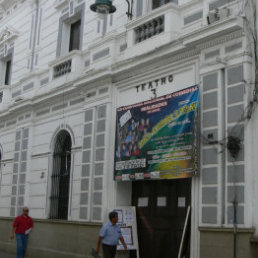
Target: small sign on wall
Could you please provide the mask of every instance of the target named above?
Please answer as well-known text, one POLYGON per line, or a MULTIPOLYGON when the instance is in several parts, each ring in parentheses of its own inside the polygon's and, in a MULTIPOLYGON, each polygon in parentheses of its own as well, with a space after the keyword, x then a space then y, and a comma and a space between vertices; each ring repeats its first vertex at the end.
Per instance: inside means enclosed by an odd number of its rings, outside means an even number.
POLYGON ((148 197, 140 197, 138 198, 138 202, 137 206, 140 207, 148 207, 148 197))
POLYGON ((185 204, 186 206, 186 201, 185 197, 178 197, 178 207, 183 207, 181 208, 186 207, 185 204))
POLYGON ((157 197, 157 207, 166 207, 167 205, 167 198, 165 197, 157 197))

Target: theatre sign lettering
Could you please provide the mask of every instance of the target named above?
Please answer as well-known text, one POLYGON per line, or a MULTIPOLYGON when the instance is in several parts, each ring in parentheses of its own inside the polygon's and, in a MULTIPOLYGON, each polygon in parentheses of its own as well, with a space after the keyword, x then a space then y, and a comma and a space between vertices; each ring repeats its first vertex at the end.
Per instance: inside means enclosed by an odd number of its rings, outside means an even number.
POLYGON ((156 97, 156 89, 161 86, 165 85, 169 83, 172 83, 174 78, 173 79, 173 75, 170 75, 162 77, 151 81, 145 82, 136 86, 135 86, 137 93, 147 90, 153 91, 152 92, 156 97))

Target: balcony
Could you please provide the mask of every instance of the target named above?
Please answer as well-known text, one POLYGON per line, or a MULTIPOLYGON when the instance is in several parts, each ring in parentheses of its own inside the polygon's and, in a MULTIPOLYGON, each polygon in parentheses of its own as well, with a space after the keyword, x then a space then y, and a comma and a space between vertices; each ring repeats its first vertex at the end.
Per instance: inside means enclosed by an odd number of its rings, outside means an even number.
POLYGON ((134 29, 135 33, 135 43, 138 43, 150 38, 163 32, 164 32, 164 15, 157 17, 141 25, 134 29))
POLYGON ((135 19, 125 25, 127 33, 122 40, 123 35, 122 34, 118 37, 120 41, 118 41, 120 51, 116 57, 116 61, 119 62, 149 53, 153 53, 153 50, 169 44, 174 50, 169 51, 179 51, 184 49, 192 44, 195 45, 215 38, 219 36, 227 35, 232 32, 240 30, 243 26, 243 22, 236 12, 239 9, 235 7, 238 3, 237 1, 232 1, 226 5, 219 1, 215 1, 217 5, 215 9, 211 3, 196 3, 196 9, 192 8, 193 2, 180 6, 173 3, 169 3, 151 11, 142 16, 135 19))
POLYGON ((56 87, 74 80, 76 78, 82 74, 84 68, 83 59, 83 55, 82 51, 78 50, 73 50, 65 55, 56 59, 49 64, 50 72, 50 87, 56 87))
POLYGON ((55 66, 54 65, 53 71, 54 69, 53 73, 53 77, 54 79, 64 75, 71 72, 72 63, 72 59, 68 59, 61 63, 55 66))
POLYGON ((169 3, 154 10, 130 22, 125 26, 128 32, 126 37, 127 47, 123 52, 123 56, 126 56, 127 58, 131 58, 150 52, 154 49, 166 44, 177 39, 180 35, 181 23, 181 18, 180 11, 178 5, 173 3, 169 3))

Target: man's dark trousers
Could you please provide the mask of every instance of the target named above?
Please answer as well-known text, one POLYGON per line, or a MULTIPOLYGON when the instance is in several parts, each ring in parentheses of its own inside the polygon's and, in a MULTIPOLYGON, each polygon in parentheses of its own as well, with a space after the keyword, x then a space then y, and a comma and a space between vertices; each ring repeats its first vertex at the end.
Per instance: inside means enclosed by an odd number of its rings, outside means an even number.
POLYGON ((113 246, 102 244, 103 251, 104 255, 105 258, 114 258, 116 253, 116 246, 117 245, 113 246))

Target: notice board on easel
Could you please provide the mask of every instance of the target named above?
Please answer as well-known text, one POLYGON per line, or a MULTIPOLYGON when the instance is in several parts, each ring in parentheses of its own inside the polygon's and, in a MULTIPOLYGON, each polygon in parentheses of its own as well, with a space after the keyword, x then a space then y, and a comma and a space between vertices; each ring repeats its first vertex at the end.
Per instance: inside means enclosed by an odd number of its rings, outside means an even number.
MULTIPOLYGON (((135 207, 131 206, 120 206, 122 207, 117 207, 113 210, 118 213, 118 220, 117 224, 120 226, 123 237, 125 242, 127 246, 127 250, 137 250, 138 253, 138 240, 137 229, 136 216, 136 212, 135 207)), ((117 250, 124 250, 124 248, 121 242, 119 240, 119 244, 117 246, 117 250)))

